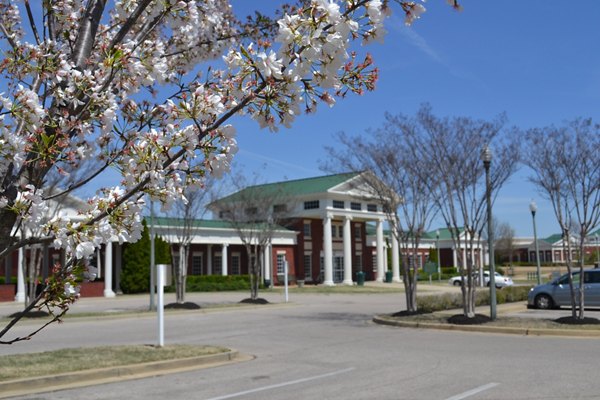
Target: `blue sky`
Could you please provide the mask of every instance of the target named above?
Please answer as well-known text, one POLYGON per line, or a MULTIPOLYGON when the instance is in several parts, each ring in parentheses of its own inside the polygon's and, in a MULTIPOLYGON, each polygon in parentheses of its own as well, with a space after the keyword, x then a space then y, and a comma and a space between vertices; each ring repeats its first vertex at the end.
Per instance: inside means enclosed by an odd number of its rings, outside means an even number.
MULTIPOLYGON (((320 104, 317 114, 298 117, 291 129, 282 128, 278 134, 262 130, 251 120, 243 119, 236 122, 240 151, 236 158, 237 168, 249 172, 257 172, 266 182, 320 176, 319 161, 327 158, 323 147, 335 145, 331 134, 340 131, 355 135, 380 126, 385 112, 413 114, 424 101, 432 105, 434 113, 440 116, 467 116, 475 118, 492 118, 505 111, 511 125, 526 128, 550 125, 581 116, 598 120, 600 107, 600 2, 596 0, 583 0, 568 3, 551 0, 462 1, 464 10, 459 13, 453 11, 444 0, 429 0, 425 5, 427 12, 411 27, 405 27, 402 16, 396 8, 394 16, 387 22, 388 35, 383 43, 368 47, 381 71, 376 91, 339 101, 332 109, 320 104)), ((527 182, 528 171, 522 168, 501 191, 494 206, 494 215, 500 222, 509 222, 519 236, 533 236, 529 202, 533 199, 538 204, 537 223, 539 236, 544 237, 559 232, 551 207, 527 182)), ((269 10, 276 1, 266 0, 232 0, 233 7, 240 14, 254 7, 263 11, 269 10)))

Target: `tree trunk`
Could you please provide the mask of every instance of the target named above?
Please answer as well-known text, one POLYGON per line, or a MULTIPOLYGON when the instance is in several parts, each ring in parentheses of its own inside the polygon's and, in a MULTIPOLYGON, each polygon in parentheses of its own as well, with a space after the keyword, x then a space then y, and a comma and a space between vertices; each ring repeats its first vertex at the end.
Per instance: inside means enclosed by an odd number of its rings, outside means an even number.
POLYGON ((188 254, 188 245, 180 245, 179 250, 179 261, 178 265, 176 269, 176 303, 181 304, 185 302, 185 291, 186 277, 188 254))

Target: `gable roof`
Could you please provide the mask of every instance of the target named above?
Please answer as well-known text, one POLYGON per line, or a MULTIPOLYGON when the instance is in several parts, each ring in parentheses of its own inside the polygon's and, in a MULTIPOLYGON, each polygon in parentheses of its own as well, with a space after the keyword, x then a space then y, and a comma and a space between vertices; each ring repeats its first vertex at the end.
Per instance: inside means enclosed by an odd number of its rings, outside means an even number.
POLYGON ((257 185, 248 187, 216 201, 213 203, 232 202, 246 198, 245 196, 250 192, 254 198, 257 195, 266 197, 279 196, 299 196, 326 192, 331 189, 359 175, 361 172, 351 172, 324 176, 301 179, 257 185))
POLYGON ((563 238, 562 234, 554 234, 546 238, 540 239, 551 244, 553 244, 559 241, 563 238))

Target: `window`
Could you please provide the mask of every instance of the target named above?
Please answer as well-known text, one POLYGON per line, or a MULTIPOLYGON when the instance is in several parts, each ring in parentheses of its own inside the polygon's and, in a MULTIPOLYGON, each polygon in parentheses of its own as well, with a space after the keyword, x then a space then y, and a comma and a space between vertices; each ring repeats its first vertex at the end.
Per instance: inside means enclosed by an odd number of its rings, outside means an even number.
POLYGON ((233 253, 231 259, 231 274, 234 275, 239 275, 241 274, 240 265, 240 253, 233 253))
POLYGON ((331 227, 332 234, 332 238, 335 238, 337 233, 337 226, 332 224, 331 227))
POLYGON ((353 267, 356 269, 359 269, 357 270, 362 271, 362 254, 356 254, 354 257, 353 267))
POLYGON ((334 200, 333 201, 333 208, 342 209, 346 208, 345 207, 345 205, 344 201, 334 200))
POLYGON ((367 210, 370 212, 376 212, 378 211, 377 206, 376 204, 368 204, 367 206, 367 210))
POLYGON ((360 242, 362 239, 362 228, 360 224, 356 224, 355 226, 354 224, 354 233, 355 241, 356 241, 360 242))
POLYGON ((309 238, 312 236, 311 227, 311 223, 309 222, 304 222, 303 227, 304 238, 309 238))
POLYGON ((285 258, 285 253, 280 253, 278 254, 277 255, 277 274, 280 275, 284 275, 285 270, 284 266, 285 258))
POLYGON ((319 200, 315 200, 311 201, 308 201, 304 202, 304 209, 307 210, 312 209, 316 209, 320 208, 320 205, 319 200))
POLYGON ((338 226, 338 233, 339 233, 338 237, 343 238, 343 226, 339 225, 341 226, 338 226))
POLYGON ((221 253, 217 253, 214 258, 213 261, 213 274, 217 275, 221 275, 222 273, 222 257, 221 253))
POLYGON ((200 275, 202 274, 202 270, 203 258, 202 253, 193 253, 192 258, 192 263, 191 274, 194 275, 200 275))
POLYGON ((312 257, 310 253, 306 253, 308 254, 305 254, 303 259, 305 280, 309 280, 308 281, 312 280, 312 257))
POLYGON ((225 219, 230 217, 231 216, 231 212, 228 210, 222 210, 224 211, 219 211, 219 218, 221 219, 225 219))
POLYGON ((287 211, 287 207, 286 204, 277 204, 273 206, 273 212, 276 213, 284 213, 287 211))
POLYGON ((245 212, 247 216, 255 216, 258 212, 258 211, 257 207, 249 207, 245 209, 245 212))
POLYGON ((354 210, 358 210, 358 211, 362 210, 362 206, 361 203, 351 202, 351 209, 354 210))

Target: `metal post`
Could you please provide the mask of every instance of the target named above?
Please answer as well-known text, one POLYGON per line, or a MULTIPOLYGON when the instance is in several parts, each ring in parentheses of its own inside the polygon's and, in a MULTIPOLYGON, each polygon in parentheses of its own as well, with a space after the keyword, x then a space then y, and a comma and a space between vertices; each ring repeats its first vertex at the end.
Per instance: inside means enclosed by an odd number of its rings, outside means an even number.
POLYGON ((164 296, 165 272, 166 264, 158 264, 157 267, 157 291, 158 303, 157 307, 158 321, 158 346, 163 348, 164 344, 164 296))
POLYGON ((286 260, 284 260, 284 284, 285 298, 285 302, 287 303, 289 299, 288 288, 288 261, 286 260))
POLYGON ((536 257, 537 275, 537 285, 541 285, 541 270, 539 252, 536 226, 535 217, 537 209, 536 202, 532 201, 529 206, 532 216, 534 236, 534 241, 536 257))
POLYGON ((436 230, 436 243, 437 253, 438 281, 442 282, 441 281, 441 266, 440 253, 439 240, 440 234, 439 230, 440 229, 436 230))
POLYGON ((150 266, 150 299, 149 310, 152 311, 155 309, 155 301, 154 297, 155 293, 155 243, 154 220, 154 213, 153 202, 151 199, 150 204, 150 266))
POLYGON ((491 193, 490 168, 492 157, 489 147, 486 145, 482 153, 482 160, 485 168, 486 184, 487 219, 488 237, 489 265, 490 281, 489 280, 490 288, 490 318, 495 321, 496 317, 496 296, 495 273, 493 241, 492 216, 491 193))
POLYGON ((597 232, 595 235, 596 242, 597 258, 598 269, 599 267, 600 269, 600 238, 597 232))

